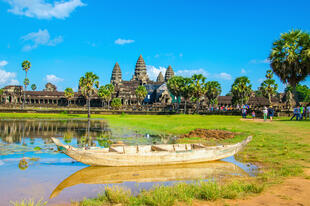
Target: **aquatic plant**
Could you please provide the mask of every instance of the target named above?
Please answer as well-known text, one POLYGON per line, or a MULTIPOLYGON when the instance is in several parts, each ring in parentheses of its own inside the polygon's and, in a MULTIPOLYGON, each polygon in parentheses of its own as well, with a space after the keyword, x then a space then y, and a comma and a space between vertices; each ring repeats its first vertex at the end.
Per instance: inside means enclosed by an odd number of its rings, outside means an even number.
POLYGON ((45 206, 47 203, 47 201, 45 202, 42 201, 42 199, 36 202, 35 200, 31 199, 27 200, 23 200, 19 202, 20 201, 13 202, 12 200, 10 203, 15 206, 45 206))

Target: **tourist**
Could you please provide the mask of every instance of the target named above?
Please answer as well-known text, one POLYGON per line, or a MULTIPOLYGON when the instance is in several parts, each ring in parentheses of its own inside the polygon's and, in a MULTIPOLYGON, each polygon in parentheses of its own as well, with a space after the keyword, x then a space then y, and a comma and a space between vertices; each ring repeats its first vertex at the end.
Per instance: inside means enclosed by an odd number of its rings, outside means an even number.
POLYGON ((305 121, 308 116, 309 121, 310 119, 310 103, 309 103, 306 108, 306 112, 305 121))
POLYGON ((267 119, 268 110, 266 106, 265 105, 263 111, 264 121, 268 120, 267 119))
POLYGON ((271 105, 268 109, 268 114, 270 118, 271 122, 272 121, 274 114, 274 110, 272 106, 271 105))
POLYGON ((292 120, 295 116, 297 121, 299 118, 299 106, 298 106, 294 108, 293 111, 294 115, 292 116, 290 120, 292 120))
POLYGON ((252 114, 253 121, 255 118, 255 111, 253 109, 252 114))
POLYGON ((298 119, 303 120, 304 113, 305 111, 304 112, 304 107, 302 105, 300 108, 300 118, 298 119))
POLYGON ((242 109, 242 118, 246 118, 247 112, 245 105, 242 109))

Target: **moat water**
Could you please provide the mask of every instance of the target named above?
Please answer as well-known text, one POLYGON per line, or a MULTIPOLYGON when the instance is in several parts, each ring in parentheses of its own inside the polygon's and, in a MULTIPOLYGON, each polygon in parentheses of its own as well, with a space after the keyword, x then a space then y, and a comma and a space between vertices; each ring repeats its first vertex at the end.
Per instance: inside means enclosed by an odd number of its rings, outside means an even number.
POLYGON ((51 141, 50 137, 59 137, 64 143, 79 147, 86 146, 84 145, 103 147, 108 145, 106 139, 110 139, 114 142, 121 141, 128 145, 147 144, 166 143, 170 141, 173 137, 168 138, 163 135, 154 135, 138 131, 133 128, 114 126, 103 120, 94 120, 90 121, 84 120, 0 120, 0 205, 9 205, 11 201, 15 202, 25 199, 31 199, 48 201, 48 205, 59 205, 81 200, 85 197, 94 197, 106 187, 115 185, 127 188, 131 190, 133 194, 137 194, 141 189, 149 189, 156 185, 170 185, 182 181, 191 182, 199 180, 219 180, 223 178, 237 175, 240 176, 253 176, 257 171, 256 166, 250 164, 238 162, 233 157, 227 158, 216 162, 184 165, 155 167, 118 168, 108 167, 91 167, 75 161, 64 154, 57 151, 56 147, 51 141))

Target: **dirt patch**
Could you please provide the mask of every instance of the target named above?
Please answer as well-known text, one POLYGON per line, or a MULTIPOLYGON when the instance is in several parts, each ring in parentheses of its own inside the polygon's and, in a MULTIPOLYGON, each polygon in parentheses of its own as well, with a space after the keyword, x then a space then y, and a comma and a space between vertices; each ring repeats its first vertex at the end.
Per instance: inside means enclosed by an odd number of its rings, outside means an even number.
POLYGON ((181 135, 180 138, 186 138, 197 137, 205 139, 214 139, 218 140, 234 138, 233 137, 237 134, 232 132, 223 130, 216 130, 200 129, 196 129, 191 131, 187 134, 181 135))
MULTIPOLYGON (((310 182, 309 178, 297 177, 293 177, 287 179, 281 184, 273 186, 262 193, 262 194, 242 200, 219 200, 214 202, 198 201, 194 201, 192 205, 195 206, 221 206, 225 205, 238 206, 265 206, 269 205, 276 206, 280 205, 293 206, 306 206, 310 205, 310 200, 309 196, 310 192, 310 182)), ((310 173, 310 169, 305 170, 305 175, 309 177, 310 173)))

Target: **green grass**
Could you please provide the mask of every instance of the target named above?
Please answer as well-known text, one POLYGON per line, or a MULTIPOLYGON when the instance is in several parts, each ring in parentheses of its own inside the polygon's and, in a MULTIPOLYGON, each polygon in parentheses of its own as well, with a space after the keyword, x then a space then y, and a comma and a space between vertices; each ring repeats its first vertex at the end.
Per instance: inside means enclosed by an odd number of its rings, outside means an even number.
MULTIPOLYGON (((186 133, 197 128, 214 129, 222 129, 240 133, 235 138, 222 141, 223 144, 242 141, 248 135, 253 135, 253 139, 244 149, 236 155, 237 160, 253 163, 260 166, 260 172, 254 179, 251 186, 241 182, 236 184, 228 183, 227 186, 207 184, 193 187, 197 190, 187 188, 187 185, 168 187, 161 187, 155 188, 149 191, 144 191, 136 197, 130 196, 131 197, 126 204, 133 204, 132 201, 137 201, 138 206, 141 201, 147 205, 155 205, 159 202, 165 205, 171 205, 176 201, 182 201, 187 202, 193 199, 201 199, 210 200, 232 197, 238 198, 241 194, 245 194, 260 192, 263 187, 268 186, 272 184, 281 182, 285 177, 292 176, 301 176, 303 172, 303 167, 310 167, 310 121, 288 121, 288 118, 281 118, 272 122, 263 122, 241 121, 239 116, 201 115, 123 115, 92 115, 92 118, 102 118, 108 121, 112 127, 124 127, 136 130, 140 132, 152 134, 158 134, 163 138, 171 136, 176 136, 186 133)), ((86 115, 50 114, 0 114, 0 118, 50 118, 57 119, 86 118, 86 115)), ((182 140, 185 141, 200 141, 196 138, 182 140)), ((98 201, 92 199, 87 201, 98 201)), ((92 203, 91 205, 96 205, 96 203, 92 203)))
POLYGON ((140 205, 165 206, 169 206, 173 205, 177 202, 183 202, 189 204, 195 199, 202 200, 210 201, 214 201, 221 198, 226 199, 234 199, 243 197, 246 195, 259 193, 264 189, 264 184, 247 183, 239 181, 235 181, 222 185, 215 182, 206 182, 202 181, 194 184, 179 183, 172 186, 157 186, 147 191, 145 190, 136 196, 132 196, 129 190, 122 188, 115 187, 111 188, 106 188, 105 192, 101 193, 95 198, 85 199, 78 204, 84 206, 91 206, 117 204, 137 206, 140 205))

